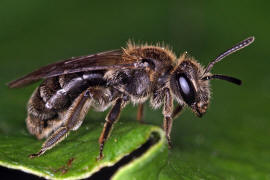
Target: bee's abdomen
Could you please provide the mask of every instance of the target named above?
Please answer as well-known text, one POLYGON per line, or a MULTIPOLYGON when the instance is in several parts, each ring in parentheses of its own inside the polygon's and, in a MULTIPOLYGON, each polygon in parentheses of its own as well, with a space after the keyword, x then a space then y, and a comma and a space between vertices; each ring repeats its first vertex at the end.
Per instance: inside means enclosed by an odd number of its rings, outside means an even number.
POLYGON ((105 84, 105 82, 103 79, 103 73, 101 72, 90 72, 92 73, 75 74, 59 76, 58 78, 58 82, 61 88, 57 88, 57 86, 50 86, 55 88, 52 90, 46 90, 46 93, 42 93, 44 94, 52 92, 55 92, 48 97, 45 101, 46 102, 45 106, 47 109, 62 110, 63 108, 67 108, 76 97, 82 92, 89 87, 94 86, 101 86, 105 84))
POLYGON ((28 114, 32 116, 33 117, 37 118, 41 120, 45 120, 50 119, 56 116, 57 115, 56 111, 52 110, 48 110, 45 106, 45 102, 44 101, 40 95, 40 88, 37 88, 33 93, 28 103, 28 114))
POLYGON ((59 76, 55 77, 49 78, 43 81, 39 87, 33 94, 29 102, 28 113, 29 113, 43 120, 51 118, 56 112, 62 111, 68 108, 71 104, 74 99, 87 88, 93 86, 102 86, 106 84, 105 80, 103 78, 103 72, 92 72, 90 73, 72 74, 59 76))
POLYGON ((27 106, 28 113, 27 122, 27 126, 30 133, 35 135, 39 138, 45 137, 54 130, 50 126, 56 127, 56 122, 60 121, 57 126, 61 125, 61 116, 71 105, 74 99, 78 97, 81 93, 89 87, 94 86, 102 86, 106 84, 106 83, 103 79, 102 73, 86 73, 84 74, 76 74, 66 75, 49 78, 43 81, 39 87, 34 91, 28 103, 28 108, 27 106))
MULTIPOLYGON (((48 122, 49 121, 53 119, 57 119, 58 117, 58 113, 54 110, 48 110, 45 106, 44 98, 41 97, 40 91, 40 87, 38 87, 33 93, 30 99, 29 100, 27 107, 28 115, 26 121, 27 127, 30 133, 36 135, 39 139, 44 137, 47 135, 43 135, 46 128, 47 128, 48 122)), ((48 94, 47 94, 48 96, 50 95, 48 94)))

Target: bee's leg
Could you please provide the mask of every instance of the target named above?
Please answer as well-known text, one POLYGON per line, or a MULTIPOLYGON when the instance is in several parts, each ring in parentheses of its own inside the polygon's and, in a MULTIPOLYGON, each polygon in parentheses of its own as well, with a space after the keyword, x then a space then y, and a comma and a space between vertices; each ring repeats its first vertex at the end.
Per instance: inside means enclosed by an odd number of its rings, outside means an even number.
POLYGON ((103 157, 103 150, 105 142, 109 136, 112 129, 113 125, 117 120, 119 116, 121 111, 125 104, 125 100, 124 102, 123 98, 118 98, 112 108, 108 114, 106 118, 106 122, 105 123, 101 134, 99 138, 100 149, 99 156, 97 159, 97 160, 101 160, 103 157))
POLYGON ((172 119, 174 119, 179 116, 183 108, 184 107, 180 105, 176 105, 178 106, 174 108, 172 115, 172 119))
POLYGON ((33 158, 38 157, 45 153, 48 149, 50 149, 55 146, 55 145, 63 140, 68 134, 68 129, 65 127, 59 127, 57 131, 52 134, 43 144, 41 150, 37 153, 36 153, 29 155, 29 158, 33 158))
POLYGON ((50 136, 47 139, 43 144, 41 149, 38 153, 34 154, 32 154, 28 157, 32 158, 37 157, 43 154, 48 150, 52 148, 57 144, 63 140, 68 134, 70 130, 77 130, 80 126, 82 124, 83 120, 89 109, 91 101, 90 97, 89 92, 90 91, 86 90, 77 97, 74 101, 70 108, 67 110, 64 121, 64 125, 60 127, 50 136))
POLYGON ((169 147, 171 147, 172 146, 170 136, 173 120, 172 116, 173 108, 173 100, 172 95, 169 90, 170 89, 165 89, 164 105, 163 110, 163 114, 164 118, 163 123, 163 128, 165 132, 166 137, 168 142, 169 147))
POLYGON ((141 123, 143 123, 143 118, 142 120, 143 116, 144 104, 143 103, 138 105, 137 117, 137 121, 141 123))

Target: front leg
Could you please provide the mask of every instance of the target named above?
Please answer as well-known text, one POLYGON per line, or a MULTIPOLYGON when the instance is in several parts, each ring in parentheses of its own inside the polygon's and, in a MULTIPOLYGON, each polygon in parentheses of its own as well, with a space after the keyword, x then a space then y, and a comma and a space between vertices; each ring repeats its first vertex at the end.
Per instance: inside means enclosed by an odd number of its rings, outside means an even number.
POLYGON ((99 156, 97 159, 97 160, 101 160, 103 157, 103 149, 106 141, 109 136, 112 129, 113 125, 117 120, 120 114, 120 113, 126 102, 126 101, 123 100, 123 98, 118 98, 110 111, 107 116, 105 120, 107 120, 106 121, 103 128, 102 132, 99 138, 100 149, 99 156))
POLYGON ((165 93, 164 99, 163 114, 164 118, 163 123, 163 128, 165 132, 166 137, 168 142, 169 147, 169 149, 172 145, 171 141, 170 136, 173 120, 172 116, 173 112, 173 100, 172 95, 169 89, 167 88, 166 88, 164 93, 165 93))
POLYGON ((143 118, 143 114, 144 104, 142 103, 138 105, 137 117, 137 121, 141 123, 143 123, 143 119, 141 118, 143 118))
POLYGON ((177 118, 180 114, 183 108, 183 106, 181 105, 177 105, 173 111, 172 116, 173 119, 177 118))

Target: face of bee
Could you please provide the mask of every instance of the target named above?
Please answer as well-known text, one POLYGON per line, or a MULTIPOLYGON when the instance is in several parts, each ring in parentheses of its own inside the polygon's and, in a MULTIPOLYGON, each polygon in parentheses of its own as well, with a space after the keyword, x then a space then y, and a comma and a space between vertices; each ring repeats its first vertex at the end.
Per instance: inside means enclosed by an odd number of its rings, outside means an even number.
POLYGON ((190 107, 195 114, 199 117, 203 117, 202 116, 206 111, 208 107, 210 97, 209 82, 207 81, 202 80, 203 73, 203 69, 200 64, 199 65, 196 61, 189 59, 185 59, 187 60, 182 61, 176 68, 173 73, 170 80, 170 84, 172 91, 175 96, 175 97, 179 104, 185 104, 190 107))
POLYGON ((210 98, 210 93, 209 80, 214 79, 218 79, 225 80, 234 84, 241 85, 241 80, 236 78, 224 75, 216 74, 212 75, 210 72, 215 64, 223 59, 227 56, 245 47, 250 45, 255 39, 254 37, 250 37, 235 45, 231 48, 222 53, 213 60, 208 65, 205 69, 198 63, 193 59, 184 55, 178 59, 178 64, 171 74, 170 80, 169 84, 173 94, 178 103, 182 105, 188 105, 198 117, 201 117, 207 110, 210 98))

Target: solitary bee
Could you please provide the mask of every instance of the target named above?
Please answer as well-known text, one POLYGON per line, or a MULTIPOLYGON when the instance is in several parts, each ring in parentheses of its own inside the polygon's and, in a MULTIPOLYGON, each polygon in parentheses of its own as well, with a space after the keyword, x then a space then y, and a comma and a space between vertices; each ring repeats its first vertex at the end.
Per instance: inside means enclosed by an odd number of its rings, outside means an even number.
POLYGON ((169 146, 171 145, 170 134, 173 120, 180 112, 184 106, 190 107, 195 114, 200 117, 206 112, 210 99, 209 79, 222 79, 240 85, 240 80, 229 76, 212 74, 210 72, 213 66, 227 56, 249 45, 254 41, 254 37, 249 37, 221 54, 204 68, 194 59, 185 53, 181 56, 178 59, 173 52, 166 47, 159 46, 137 45, 130 43, 124 48, 85 56, 77 57, 45 66, 31 73, 8 84, 9 88, 15 88, 24 86, 42 79, 45 79, 33 93, 27 105, 28 114, 26 121, 28 131, 39 139, 47 138, 39 152, 29 156, 32 158, 40 156, 60 142, 68 135, 69 131, 75 131, 80 127, 87 113, 91 107, 97 111, 104 111, 111 106, 112 107, 106 118, 102 133, 99 138, 99 159, 103 159, 103 150, 105 143, 108 138, 114 124, 117 120, 123 108, 130 102, 139 105, 137 119, 141 121, 143 113, 143 104, 149 99, 152 107, 156 109, 163 105, 163 115, 164 117, 163 126, 169 146), (177 108, 173 109, 173 99, 178 102, 177 108))

